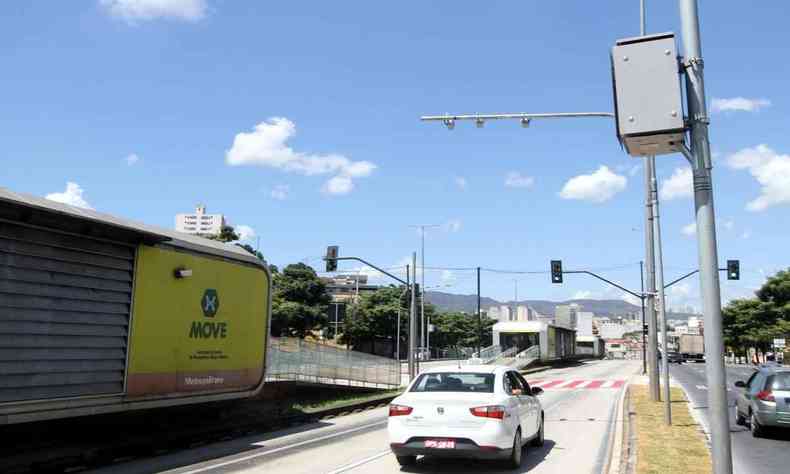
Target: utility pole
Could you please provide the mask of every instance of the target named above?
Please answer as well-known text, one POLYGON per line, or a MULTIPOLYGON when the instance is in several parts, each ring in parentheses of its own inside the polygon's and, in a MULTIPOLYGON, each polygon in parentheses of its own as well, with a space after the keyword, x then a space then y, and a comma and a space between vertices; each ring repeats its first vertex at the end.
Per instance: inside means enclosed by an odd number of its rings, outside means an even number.
POLYGON ((714 474, 732 474, 732 462, 729 416, 726 387, 726 375, 723 357, 724 350, 722 324, 720 290, 712 183, 712 164, 708 132, 708 117, 706 105, 702 54, 699 28, 698 5, 696 0, 679 0, 683 46, 689 121, 691 128, 691 149, 683 151, 693 167, 694 198, 695 202, 701 290, 705 329, 704 336, 711 435, 713 470, 714 474))
POLYGON ((645 290, 644 285, 644 261, 640 261, 640 270, 641 292, 643 296, 641 299, 642 332, 642 346, 643 366, 642 375, 645 375, 647 372, 646 343, 645 322, 646 324, 645 315, 645 299, 644 294, 645 290))
POLYGON ((477 352, 479 357, 482 346, 482 323, 481 302, 480 267, 476 267, 477 277, 477 307, 478 329, 477 352))
POLYGON ((416 299, 416 252, 413 252, 412 259, 411 299, 410 306, 409 331, 409 348, 408 365, 410 381, 413 380, 416 375, 415 366, 416 338, 417 323, 416 314, 417 310, 416 299))
POLYGON ((425 228, 431 228, 442 227, 438 224, 429 224, 427 225, 413 225, 409 227, 419 228, 421 232, 421 287, 422 291, 420 299, 420 326, 421 340, 420 347, 425 348, 427 347, 427 337, 428 323, 425 317, 424 311, 425 271, 425 228))
POLYGON ((656 276, 656 283, 658 290, 658 300, 657 304, 660 316, 659 321, 661 331, 663 348, 662 367, 664 386, 665 422, 668 426, 672 424, 669 370, 668 351, 668 343, 666 317, 665 304, 666 304, 663 271, 663 261, 659 206, 657 181, 655 169, 655 160, 651 161, 651 172, 652 178, 650 193, 652 204, 654 232, 655 236, 656 276))
POLYGON ((396 330, 396 360, 400 363, 400 345, 401 311, 403 306, 402 302, 404 294, 408 291, 410 287, 409 282, 410 275, 409 274, 410 265, 406 264, 406 284, 404 290, 399 297, 396 330))
MULTIPOLYGON (((648 156, 644 158, 645 180, 645 244, 646 248, 645 263, 647 278, 646 301, 648 332, 647 365, 650 399, 654 401, 660 401, 659 372, 657 354, 657 347, 658 343, 657 336, 657 319, 655 303, 656 284, 655 277, 655 258, 653 212, 652 202, 650 190, 655 168, 655 156, 648 156)), ((640 33, 643 37, 646 33, 645 0, 640 0, 640 33)))

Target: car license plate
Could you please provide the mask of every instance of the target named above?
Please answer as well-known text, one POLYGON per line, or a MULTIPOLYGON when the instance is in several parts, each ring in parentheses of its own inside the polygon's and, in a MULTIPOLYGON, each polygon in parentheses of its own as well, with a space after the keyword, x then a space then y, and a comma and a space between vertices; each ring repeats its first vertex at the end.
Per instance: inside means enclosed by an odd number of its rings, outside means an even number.
POLYGON ((425 440, 424 443, 425 448, 446 449, 455 449, 455 440, 425 440))

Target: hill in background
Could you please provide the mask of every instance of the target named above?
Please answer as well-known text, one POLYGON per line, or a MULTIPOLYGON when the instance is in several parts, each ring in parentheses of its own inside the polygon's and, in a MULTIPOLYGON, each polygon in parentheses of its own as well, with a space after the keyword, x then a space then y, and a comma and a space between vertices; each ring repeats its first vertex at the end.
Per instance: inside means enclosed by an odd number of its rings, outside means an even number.
MULTIPOLYGON (((572 299, 558 302, 543 300, 521 300, 516 304, 529 306, 539 313, 545 315, 554 315, 556 306, 574 303, 579 305, 583 311, 595 312, 596 316, 609 317, 623 316, 631 314, 641 315, 641 307, 622 300, 611 299, 607 300, 587 299, 572 299)), ((445 311, 458 311, 470 313, 475 313, 477 306, 477 295, 463 295, 429 291, 426 295, 426 300, 445 311)), ((513 301, 501 302, 488 297, 481 297, 481 306, 484 311, 492 306, 505 305, 513 305, 513 301)), ((701 316, 696 314, 670 312, 667 316, 668 319, 686 320, 691 316, 701 316)))

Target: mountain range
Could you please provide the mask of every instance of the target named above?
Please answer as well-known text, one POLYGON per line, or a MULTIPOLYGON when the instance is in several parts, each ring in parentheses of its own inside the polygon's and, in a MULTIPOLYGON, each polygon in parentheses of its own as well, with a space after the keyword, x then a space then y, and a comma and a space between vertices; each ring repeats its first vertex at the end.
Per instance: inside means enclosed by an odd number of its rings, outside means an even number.
MULTIPOLYGON (((572 299, 558 302, 546 300, 520 300, 516 304, 530 307, 542 315, 554 315, 556 306, 575 303, 581 307, 583 311, 592 311, 596 316, 609 317, 619 317, 636 314, 641 315, 641 306, 634 305, 625 301, 616 299, 572 299)), ((443 311, 456 311, 474 313, 477 307, 477 295, 464 295, 433 291, 427 291, 425 299, 443 311)), ((514 305, 514 301, 501 302, 488 297, 481 297, 481 307, 485 312, 490 306, 514 305)), ((696 314, 671 312, 667 314, 667 319, 687 320, 691 316, 701 316, 696 314)))

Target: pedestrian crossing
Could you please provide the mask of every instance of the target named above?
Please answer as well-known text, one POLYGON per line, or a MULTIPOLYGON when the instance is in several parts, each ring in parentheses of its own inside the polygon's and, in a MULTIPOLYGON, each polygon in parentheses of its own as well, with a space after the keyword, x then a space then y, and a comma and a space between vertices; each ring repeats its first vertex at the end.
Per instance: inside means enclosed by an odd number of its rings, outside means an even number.
POLYGON ((617 389, 623 387, 625 380, 617 379, 618 380, 595 379, 536 379, 532 380, 528 380, 529 385, 533 387, 539 387, 545 390, 567 390, 590 389, 617 389))

